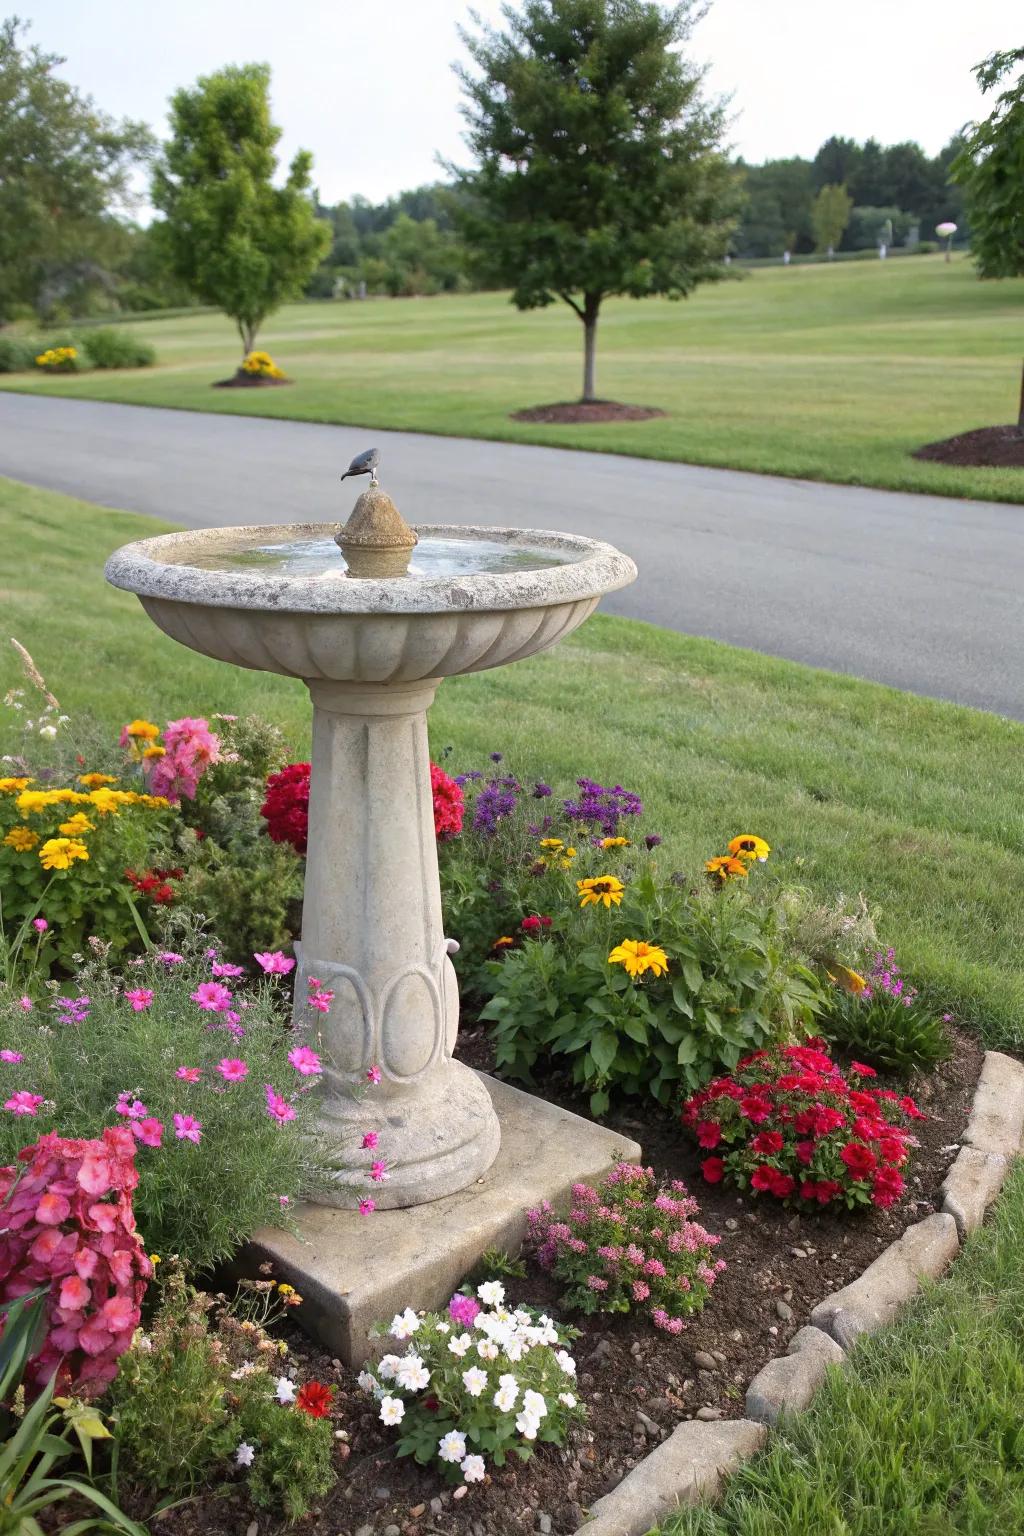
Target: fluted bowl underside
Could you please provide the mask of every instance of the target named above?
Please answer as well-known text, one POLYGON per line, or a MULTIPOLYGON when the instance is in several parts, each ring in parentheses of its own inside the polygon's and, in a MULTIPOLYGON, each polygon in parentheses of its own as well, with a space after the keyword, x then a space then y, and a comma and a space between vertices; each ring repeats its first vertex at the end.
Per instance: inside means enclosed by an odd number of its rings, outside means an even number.
POLYGON ((449 676, 504 665, 550 647, 582 623, 604 594, 635 580, 636 568, 630 559, 607 543, 545 531, 431 525, 419 527, 418 566, 406 577, 351 579, 332 540, 337 525, 301 525, 202 530, 166 535, 124 546, 107 563, 106 576, 114 585, 136 593, 150 617, 169 636, 198 652, 245 667, 314 680, 365 682, 405 682, 449 676))

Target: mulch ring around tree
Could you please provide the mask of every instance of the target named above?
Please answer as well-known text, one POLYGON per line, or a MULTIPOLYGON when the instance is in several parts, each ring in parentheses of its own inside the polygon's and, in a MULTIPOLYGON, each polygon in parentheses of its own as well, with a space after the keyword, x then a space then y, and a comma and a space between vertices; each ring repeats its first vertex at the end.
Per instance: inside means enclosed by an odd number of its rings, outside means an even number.
POLYGON ((1024 428, 1009 424, 978 429, 931 443, 915 451, 913 456, 917 459, 959 466, 1024 468, 1024 428))
MULTIPOLYGON (((526 1464, 511 1457, 506 1467, 458 1498, 434 1470, 394 1456, 395 1433, 379 1423, 376 1405, 355 1386, 353 1375, 296 1329, 288 1335, 292 1358, 304 1371, 335 1386, 335 1426, 346 1434, 338 1484, 316 1512, 293 1528, 306 1536, 346 1536, 395 1528, 404 1536, 510 1536, 542 1531, 568 1536, 582 1524, 585 1510, 613 1487, 680 1422, 694 1416, 740 1418, 748 1382, 807 1323, 814 1304, 859 1275, 904 1229, 941 1207, 941 1182, 958 1149, 981 1068, 982 1051, 975 1037, 953 1031, 953 1056, 909 1087, 929 1117, 913 1126, 919 1141, 904 1198, 890 1210, 846 1215, 794 1213, 769 1197, 751 1197, 704 1183, 698 1166, 705 1155, 685 1138, 676 1116, 635 1101, 606 1118, 608 1124, 642 1143, 644 1160, 663 1179, 682 1178, 701 1203, 700 1222, 723 1238, 718 1253, 727 1263, 705 1310, 677 1337, 656 1330, 644 1316, 575 1318, 582 1332, 573 1349, 589 1420, 563 1449, 545 1446, 526 1464)), ((153 1522, 154 1536, 241 1536, 258 1517, 258 1536, 277 1536, 286 1529, 250 1507, 240 1477, 225 1482, 218 1497, 203 1497, 153 1522)), ((504 1279, 512 1304, 529 1301, 559 1315, 557 1283, 531 1263, 526 1280, 504 1279)), ((493 1065, 487 1027, 468 1025, 460 1037, 460 1057, 484 1069, 493 1065)), ((564 1080, 552 1074, 533 1091, 584 1114, 587 1105, 564 1080)), ((429 1206, 409 1217, 429 1223, 429 1206)))
POLYGON ((247 372, 241 368, 230 378, 215 382, 212 387, 221 388, 247 388, 289 385, 294 381, 284 377, 275 377, 247 372))
POLYGON ((578 424, 647 420, 666 416, 666 411, 657 408, 603 400, 588 401, 565 402, 536 406, 511 413, 511 419, 527 423, 578 424))

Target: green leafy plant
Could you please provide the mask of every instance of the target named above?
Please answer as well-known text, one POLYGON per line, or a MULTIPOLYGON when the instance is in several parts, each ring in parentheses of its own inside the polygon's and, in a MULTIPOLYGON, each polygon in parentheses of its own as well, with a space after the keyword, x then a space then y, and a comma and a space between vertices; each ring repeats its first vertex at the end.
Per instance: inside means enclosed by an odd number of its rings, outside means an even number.
POLYGON ((93 1443, 112 1438, 96 1406, 54 1396, 54 1378, 27 1406, 23 1380, 26 1366, 38 1349, 44 1324, 45 1292, 30 1292, 14 1301, 0 1303, 3 1330, 0 1342, 0 1421, 4 1438, 0 1447, 0 1536, 44 1536, 44 1527, 37 1517, 72 1499, 91 1503, 99 1513, 59 1525, 65 1536, 83 1536, 90 1531, 119 1532, 126 1536, 147 1536, 143 1528, 130 1519, 91 1481, 55 1469, 76 1454, 76 1446, 91 1479, 93 1443))
POLYGON ((901 975, 893 950, 878 953, 866 982, 857 976, 854 985, 836 985, 829 993, 820 1023, 821 1031, 830 1041, 882 1071, 900 1075, 930 1069, 949 1056, 951 1047, 945 1026, 951 1015, 940 1016, 901 975))
POLYGON ((35 359, 42 349, 39 343, 13 335, 0 335, 0 373, 6 373, 30 371, 35 366, 35 359))
POLYGON ((84 330, 81 339, 81 348, 91 366, 98 369, 137 368, 154 365, 156 358, 155 348, 129 331, 119 328, 105 327, 84 330))
POLYGON ((613 1093, 650 1094, 664 1105, 764 1044, 805 1034, 821 1004, 821 989, 814 972, 791 956, 781 904, 752 894, 735 883, 691 888, 645 869, 627 887, 583 908, 563 906, 548 937, 528 939, 491 966, 495 993, 481 1015, 493 1022, 497 1066, 527 1081, 540 1057, 565 1056, 575 1084, 589 1091, 592 1113, 604 1113, 613 1093), (657 952, 661 959, 653 967, 630 953, 630 945, 657 952))

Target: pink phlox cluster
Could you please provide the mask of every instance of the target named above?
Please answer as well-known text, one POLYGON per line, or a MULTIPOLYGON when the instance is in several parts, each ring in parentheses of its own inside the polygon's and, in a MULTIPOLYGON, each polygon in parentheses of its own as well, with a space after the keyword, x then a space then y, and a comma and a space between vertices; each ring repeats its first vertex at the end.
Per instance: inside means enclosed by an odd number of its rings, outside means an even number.
POLYGON ((482 1309, 480 1303, 472 1296, 456 1293, 451 1298, 448 1305, 448 1313, 452 1321, 463 1326, 472 1327, 482 1309))
POLYGON ((185 798, 194 800, 200 779, 210 766, 222 760, 220 738, 210 730, 208 722, 202 718, 185 717, 168 723, 163 735, 164 753, 161 757, 144 760, 143 768, 150 793, 165 797, 173 804, 185 798))
POLYGON ((97 1395, 115 1377, 117 1358, 127 1350, 140 1320, 140 1306, 152 1268, 135 1228, 131 1196, 139 1178, 134 1164, 135 1140, 128 1128, 105 1128, 101 1139, 71 1140, 50 1132, 19 1153, 19 1165, 0 1169, 0 1200, 3 1229, 0 1233, 0 1298, 8 1301, 47 1285, 46 1332, 41 1349, 29 1366, 29 1381, 39 1389, 58 1370, 58 1386, 84 1396, 97 1395))

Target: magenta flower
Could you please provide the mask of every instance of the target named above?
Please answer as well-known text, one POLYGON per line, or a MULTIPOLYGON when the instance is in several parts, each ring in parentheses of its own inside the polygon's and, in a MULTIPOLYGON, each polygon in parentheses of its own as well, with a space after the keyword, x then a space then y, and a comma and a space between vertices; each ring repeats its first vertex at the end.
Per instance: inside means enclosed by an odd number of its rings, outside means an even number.
POLYGON ((175 1113, 173 1117, 174 1128, 177 1139, 187 1139, 197 1143, 201 1140, 202 1123, 191 1115, 175 1113))
POLYGON ((248 1075, 249 1069, 246 1061, 236 1058, 224 1058, 217 1065, 217 1069, 226 1082, 232 1083, 241 1081, 248 1075))
POLYGON ((265 1084, 267 1112, 270 1117, 282 1123, 296 1119, 296 1112, 293 1105, 289 1101, 278 1095, 271 1084, 265 1084))
POLYGON ((131 1004, 133 1011, 138 1012, 144 1011, 152 1005, 155 995, 153 989, 139 988, 124 992, 125 1000, 131 1004))
POLYGON ((201 1078, 202 1073, 200 1068, 181 1065, 175 1070, 175 1076, 179 1079, 192 1083, 198 1082, 201 1078))
POLYGON ((23 1061, 24 1057, 22 1053, 14 1051, 8 1049, 0 1050, 0 1061, 7 1063, 17 1064, 23 1061))
POLYGON ((41 934, 47 931, 49 927, 48 921, 44 917, 39 917, 33 920, 32 926, 37 932, 41 934))
POLYGON ((131 1129, 136 1138, 144 1144, 151 1147, 160 1147, 164 1128, 162 1122, 153 1116, 145 1119, 134 1121, 131 1125, 131 1129))
POLYGON ((372 1213, 376 1208, 375 1201, 371 1198, 367 1197, 360 1200, 358 1204, 359 1214, 364 1215, 372 1213))
POLYGON ((39 1105, 43 1103, 43 1096, 22 1090, 15 1093, 4 1103, 3 1108, 14 1114, 36 1116, 39 1105))
POLYGON ((369 1176, 374 1182, 383 1182, 389 1177, 386 1160, 380 1159, 373 1162, 369 1176))
POLYGON ((282 1209, 286 1209, 290 1204, 290 1196, 282 1194, 278 1196, 279 1204, 282 1209))
POLYGON ((184 957, 177 953, 166 951, 164 952, 159 952, 157 957, 165 966, 170 967, 184 963, 184 957))
POLYGON ((32 1010, 34 1006, 32 999, 28 995, 24 995, 18 999, 18 1003, 22 1010, 27 1012, 32 1010))
POLYGON ((190 997, 204 1011, 224 1012, 228 1008, 232 1000, 232 994, 228 988, 217 982, 206 982, 200 984, 190 997))
POLYGON ((448 1313, 453 1322, 471 1328, 482 1309, 480 1304, 474 1297, 458 1292, 451 1297, 448 1306, 448 1313))
POLYGON ((371 1065, 366 1074, 367 1081, 373 1084, 379 1084, 382 1079, 382 1073, 380 1067, 376 1065, 371 1065))
POLYGON ((211 967, 211 974, 215 977, 226 977, 233 978, 241 976, 245 974, 244 967, 224 962, 215 962, 211 967))
POLYGON ((121 1094, 115 1107, 115 1112, 132 1120, 140 1120, 146 1118, 149 1112, 146 1106, 138 1099, 131 1100, 127 1092, 121 1094))
POLYGON ((305 1076, 316 1075, 322 1071, 321 1059, 317 1053, 308 1047, 302 1046, 294 1049, 288 1053, 288 1061, 298 1073, 305 1076))
POLYGON ((254 958, 262 968, 265 974, 288 974, 295 967, 295 960, 286 956, 282 951, 254 953, 254 958))
POLYGON ((371 1131, 364 1134, 361 1145, 365 1149, 374 1149, 378 1146, 379 1136, 377 1132, 371 1131))
POLYGON ((328 1013, 334 998, 334 991, 324 990, 319 992, 311 994, 308 999, 308 1006, 313 1009, 322 1013, 328 1013))

